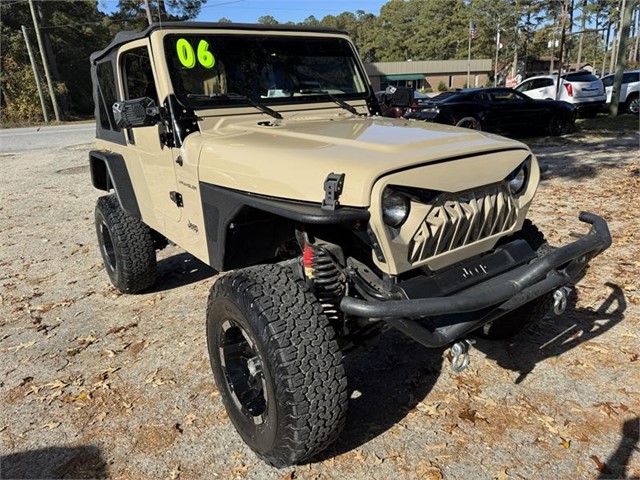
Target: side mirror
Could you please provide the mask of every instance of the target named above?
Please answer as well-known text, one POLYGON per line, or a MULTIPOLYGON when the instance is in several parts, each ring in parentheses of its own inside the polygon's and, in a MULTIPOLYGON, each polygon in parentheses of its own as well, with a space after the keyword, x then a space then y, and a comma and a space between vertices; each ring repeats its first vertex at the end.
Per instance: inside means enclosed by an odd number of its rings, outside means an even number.
POLYGON ((156 106, 154 101, 148 97, 145 97, 114 103, 112 108, 115 122, 119 128, 127 128, 149 126, 157 124, 160 119, 160 108, 156 106))

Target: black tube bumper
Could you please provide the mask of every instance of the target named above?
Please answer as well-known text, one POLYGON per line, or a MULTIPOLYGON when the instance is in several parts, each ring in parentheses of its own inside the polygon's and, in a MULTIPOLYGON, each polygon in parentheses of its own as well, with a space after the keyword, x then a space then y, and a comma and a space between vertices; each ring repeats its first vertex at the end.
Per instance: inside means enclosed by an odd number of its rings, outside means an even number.
POLYGON ((590 260, 611 245, 611 237, 606 221, 595 214, 583 212, 578 216, 581 221, 591 224, 591 229, 587 234, 574 242, 554 250, 540 258, 452 295, 445 297, 403 300, 371 301, 347 297, 342 299, 340 307, 343 312, 354 316, 382 319, 426 346, 435 347, 446 345, 475 329, 536 298, 562 286, 574 279, 586 266, 590 260), (440 321, 436 326, 425 327, 415 318, 435 317, 481 311, 478 315, 465 315, 440 321))

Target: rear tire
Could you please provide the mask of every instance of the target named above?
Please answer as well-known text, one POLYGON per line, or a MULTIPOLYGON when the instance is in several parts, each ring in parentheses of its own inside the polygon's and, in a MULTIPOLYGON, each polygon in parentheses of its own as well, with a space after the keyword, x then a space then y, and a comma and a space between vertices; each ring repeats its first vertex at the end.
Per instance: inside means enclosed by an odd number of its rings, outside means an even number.
POLYGON ((95 211, 95 223, 99 246, 107 273, 113 285, 123 293, 137 293, 152 286, 156 280, 156 254, 151 229, 139 219, 126 214, 120 206, 116 196, 112 194, 98 199, 95 211))
MULTIPOLYGON (((523 305, 495 320, 484 325, 480 331, 481 336, 490 339, 500 340, 509 338, 522 331, 540 322, 551 308, 553 304, 553 293, 550 292, 523 305)), ((528 218, 523 225, 522 230, 513 236, 519 238, 526 240, 539 256, 541 256, 549 252, 551 248, 547 242, 544 236, 539 230, 528 218)))
POLYGON ((626 108, 627 112, 634 115, 638 115, 640 112, 640 97, 636 94, 632 97, 627 99, 627 103, 626 108))
POLYGON ((348 401, 347 382, 335 333, 316 298, 306 290, 303 282, 294 278, 291 261, 279 264, 256 266, 239 270, 223 277, 214 284, 209 297, 207 313, 207 343, 214 377, 230 419, 247 445, 264 461, 279 468, 303 462, 323 450, 336 440, 344 425, 348 401))

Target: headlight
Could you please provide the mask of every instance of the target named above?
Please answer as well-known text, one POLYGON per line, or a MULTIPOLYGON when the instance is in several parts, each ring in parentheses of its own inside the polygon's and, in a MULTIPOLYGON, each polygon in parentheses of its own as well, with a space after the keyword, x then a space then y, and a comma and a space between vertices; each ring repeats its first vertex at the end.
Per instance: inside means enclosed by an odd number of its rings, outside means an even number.
POLYGON ((382 210, 384 223, 392 227, 399 227, 404 223, 408 216, 410 211, 410 201, 408 197, 389 188, 386 188, 383 193, 382 198, 382 210))
POLYGON ((510 174, 507 178, 508 183, 511 194, 515 196, 523 192, 527 182, 529 169, 528 167, 529 163, 529 159, 524 162, 510 174))

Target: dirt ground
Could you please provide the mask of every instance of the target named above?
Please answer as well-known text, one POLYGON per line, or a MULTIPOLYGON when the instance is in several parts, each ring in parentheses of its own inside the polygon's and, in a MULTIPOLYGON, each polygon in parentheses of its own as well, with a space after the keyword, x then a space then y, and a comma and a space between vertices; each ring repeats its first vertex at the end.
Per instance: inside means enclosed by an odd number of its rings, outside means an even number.
POLYGON ((612 248, 596 259, 576 289, 568 311, 507 342, 477 341, 468 370, 456 375, 440 351, 428 350, 393 331, 345 358, 351 393, 347 428, 333 448, 308 465, 279 470, 265 466, 246 448, 227 419, 208 364, 204 330, 205 302, 216 273, 176 247, 169 247, 159 255, 160 280, 153 291, 139 295, 121 295, 110 285, 97 249, 93 224, 93 208, 99 193, 91 187, 87 163, 89 145, 47 150, 32 150, 1 155, 0 213, 0 478, 53 478, 184 479, 223 478, 287 479, 358 478, 376 479, 537 478, 640 478, 639 418, 640 414, 640 161, 637 131, 601 134, 586 131, 561 140, 531 139, 533 150, 548 166, 530 214, 555 245, 568 241, 587 228, 576 219, 580 209, 599 213, 608 220, 614 239, 612 248))

